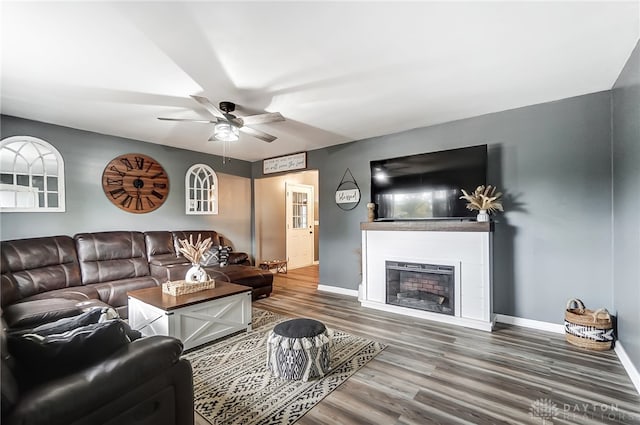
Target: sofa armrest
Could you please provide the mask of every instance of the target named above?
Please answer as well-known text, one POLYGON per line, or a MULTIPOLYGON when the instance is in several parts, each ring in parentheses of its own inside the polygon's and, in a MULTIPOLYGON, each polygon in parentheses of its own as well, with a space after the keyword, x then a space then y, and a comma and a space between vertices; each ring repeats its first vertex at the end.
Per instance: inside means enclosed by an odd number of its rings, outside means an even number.
MULTIPOLYGON (((73 423, 112 401, 133 390, 144 383, 164 374, 179 362, 186 362, 180 359, 183 347, 181 342, 173 337, 153 336, 134 341, 107 357, 104 361, 59 379, 53 380, 33 388, 23 394, 19 403, 13 411, 8 421, 9 424, 16 423, 42 424, 73 423)), ((188 367, 189 379, 191 379, 191 368, 188 367)))

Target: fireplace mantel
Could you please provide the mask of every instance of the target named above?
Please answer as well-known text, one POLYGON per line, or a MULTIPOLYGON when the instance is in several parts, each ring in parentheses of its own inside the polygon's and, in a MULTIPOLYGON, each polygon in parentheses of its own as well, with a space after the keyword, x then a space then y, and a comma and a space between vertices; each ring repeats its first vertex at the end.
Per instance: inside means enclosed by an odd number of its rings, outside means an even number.
POLYGON ((384 231, 436 231, 459 232, 489 232, 493 230, 493 222, 480 222, 465 220, 453 220, 427 220, 405 221, 394 221, 362 222, 360 226, 361 230, 384 231))
POLYGON ((492 308, 492 245, 493 223, 457 220, 434 220, 430 221, 361 222, 362 238, 362 249, 363 279, 359 292, 359 300, 363 306, 396 313, 489 331, 492 330, 495 318, 492 308), (386 261, 402 261, 426 264, 440 264, 454 267, 457 281, 456 305, 460 306, 453 316, 394 305, 386 303, 386 274, 385 265, 386 261))

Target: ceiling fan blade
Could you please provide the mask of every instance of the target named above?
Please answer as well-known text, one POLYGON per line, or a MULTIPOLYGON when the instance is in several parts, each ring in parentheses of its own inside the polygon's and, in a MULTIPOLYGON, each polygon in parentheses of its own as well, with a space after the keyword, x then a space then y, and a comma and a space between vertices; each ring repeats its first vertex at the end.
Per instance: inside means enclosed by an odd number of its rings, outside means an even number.
POLYGON ((264 124, 274 122, 284 121, 286 119, 278 112, 273 113, 268 113, 241 117, 237 118, 242 121, 243 125, 253 125, 264 124))
POLYGON ((244 126, 240 128, 240 131, 250 135, 266 142, 270 143, 277 139, 277 137, 271 135, 266 133, 259 130, 253 129, 254 128, 244 126))
POLYGON ((191 95, 191 97, 203 106, 209 112, 216 117, 221 119, 228 120, 225 114, 220 110, 211 102, 207 98, 195 95, 191 95))
POLYGON ((156 118, 159 120, 168 121, 191 122, 204 123, 212 123, 214 124, 218 122, 217 120, 194 119, 173 118, 160 117, 156 118))

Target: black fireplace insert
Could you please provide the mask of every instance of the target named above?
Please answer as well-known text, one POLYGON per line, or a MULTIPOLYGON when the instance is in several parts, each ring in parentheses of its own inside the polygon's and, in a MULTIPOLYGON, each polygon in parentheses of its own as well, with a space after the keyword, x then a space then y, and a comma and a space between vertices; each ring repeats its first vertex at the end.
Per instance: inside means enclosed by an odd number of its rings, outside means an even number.
POLYGON ((454 315, 455 286, 454 267, 445 265, 412 263, 408 262, 385 261, 386 273, 386 303, 399 306, 450 315, 454 315))

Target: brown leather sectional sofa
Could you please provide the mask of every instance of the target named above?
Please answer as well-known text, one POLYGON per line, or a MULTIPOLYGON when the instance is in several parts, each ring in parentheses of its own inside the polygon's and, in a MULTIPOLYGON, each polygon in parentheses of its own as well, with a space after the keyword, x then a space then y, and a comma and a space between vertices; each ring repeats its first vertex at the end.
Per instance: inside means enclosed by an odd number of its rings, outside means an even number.
MULTIPOLYGON (((10 328, 28 328, 41 323, 76 314, 89 306, 110 306, 116 309, 122 318, 127 318, 127 291, 160 285, 167 280, 183 279, 190 264, 178 251, 178 240, 201 234, 203 238, 211 237, 215 246, 226 243, 215 231, 155 231, 146 233, 130 231, 111 231, 113 232, 79 233, 73 237, 61 236, 2 241, 0 249, 1 300, 4 318, 10 328)), ((271 294, 273 275, 251 266, 246 254, 233 252, 226 267, 216 266, 205 268, 212 278, 251 286, 254 299, 271 294)))
MULTIPOLYGON (((3 307, 0 311, 1 423, 43 425, 92 424, 189 425, 194 424, 192 370, 189 361, 181 357, 183 344, 173 337, 155 336, 128 341, 114 351, 105 351, 105 339, 83 343, 76 340, 68 343, 71 348, 61 355, 54 351, 43 352, 43 346, 25 356, 23 351, 9 351, 7 335, 15 340, 17 334, 30 333, 36 326, 66 317, 72 320, 89 307, 114 307, 122 317, 127 317, 127 292, 136 289, 157 286, 168 279, 181 279, 190 265, 176 250, 177 240, 200 234, 213 239, 215 244, 224 244, 215 231, 141 232, 118 231, 4 241, 0 245, 0 302, 3 307), (82 362, 88 352, 99 353, 103 357, 82 362)), ((247 254, 233 253, 228 261, 238 263, 224 267, 207 267, 208 272, 216 279, 238 282, 252 287, 254 297, 270 295, 273 276, 249 265, 247 254)), ((75 335, 89 335, 88 327, 75 335)))

